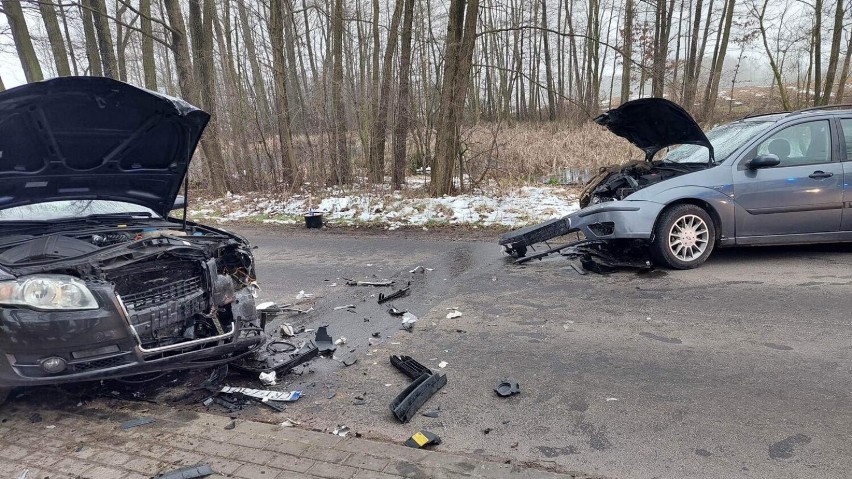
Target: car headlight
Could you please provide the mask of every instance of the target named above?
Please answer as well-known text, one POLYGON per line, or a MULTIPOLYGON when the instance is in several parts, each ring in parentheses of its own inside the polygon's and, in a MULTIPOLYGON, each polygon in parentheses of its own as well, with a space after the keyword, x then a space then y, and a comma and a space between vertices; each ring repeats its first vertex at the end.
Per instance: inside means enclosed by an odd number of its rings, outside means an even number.
POLYGON ((51 310, 67 310, 94 309, 98 308, 98 303, 83 281, 75 277, 63 275, 34 275, 19 278, 13 281, 0 281, 0 304, 7 305, 27 306, 38 309, 51 310))

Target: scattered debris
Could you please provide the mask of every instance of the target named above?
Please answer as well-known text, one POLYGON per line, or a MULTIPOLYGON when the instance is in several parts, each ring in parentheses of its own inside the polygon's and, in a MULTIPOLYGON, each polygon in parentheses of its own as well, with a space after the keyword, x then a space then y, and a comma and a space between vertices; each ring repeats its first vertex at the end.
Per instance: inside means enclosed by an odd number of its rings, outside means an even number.
POLYGON ((54 425, 48 425, 44 427, 46 427, 46 429, 54 429, 57 427, 54 425))
POLYGON ((368 286, 385 287, 392 286, 395 282, 391 280, 371 281, 357 281, 345 278, 341 278, 345 280, 347 285, 352 286, 368 286))
POLYGON ((356 306, 353 304, 348 304, 350 305, 337 306, 332 309, 335 310, 339 310, 348 309, 346 310, 352 309, 352 310, 356 309, 356 306))
POLYGON ((483 433, 487 435, 488 434, 494 430, 491 428, 485 428, 483 431, 483 433))
POLYGON ((150 424, 156 421, 153 417, 142 417, 135 419, 126 421, 121 424, 120 427, 125 430, 144 425, 150 424))
POLYGON ((225 430, 231 430, 235 429, 236 425, 236 421, 234 420, 232 420, 226 425, 224 427, 225 430))
POLYGON ((214 403, 214 398, 212 397, 208 397, 202 401, 202 404, 207 407, 209 407, 213 405, 214 403))
POLYGON ((227 394, 232 394, 237 393, 262 400, 290 402, 298 400, 301 397, 302 391, 292 391, 290 392, 282 391, 262 390, 247 388, 224 386, 220 392, 227 394))
POLYGON ((276 371, 271 371, 269 372, 261 372, 259 375, 259 379, 261 383, 265 386, 273 386, 277 384, 276 379, 276 371))
POLYGON ((609 402, 618 401, 618 398, 612 397, 608 397, 607 399, 606 397, 606 402, 609 402))
POLYGON ((446 315, 446 319, 455 319, 461 317, 462 317, 462 313, 456 309, 452 309, 452 311, 446 315))
POLYGON ((332 337, 328 334, 327 330, 327 326, 322 326, 317 329, 315 337, 315 343, 320 353, 333 352, 336 348, 334 345, 332 337))
POLYGON ((287 419, 278 425, 282 427, 294 427, 301 424, 301 423, 292 419, 287 419))
POLYGON ((503 397, 507 397, 511 396, 515 394, 519 394, 520 391, 518 382, 511 378, 507 378, 502 380, 495 386, 494 390, 499 396, 503 397))
POLYGON ((343 425, 339 425, 333 430, 332 434, 342 437, 346 437, 350 431, 350 427, 343 425))
POLYGON ((295 332, 293 326, 288 323, 284 323, 279 326, 280 333, 282 337, 290 337, 295 336, 295 332))
POLYGON ((193 479, 200 478, 212 475, 216 473, 208 464, 200 464, 195 466, 185 467, 155 475, 153 479, 193 479))
POLYGON ((437 418, 440 414, 440 410, 431 410, 433 411, 428 411, 424 413, 422 413, 422 416, 433 418, 437 418))
POLYGON ((426 271, 426 267, 425 269, 421 264, 421 266, 417 266, 417 267, 409 271, 409 273, 415 274, 416 273, 423 273, 426 271))
POLYGON ((402 315, 402 325, 403 329, 410 331, 413 327, 414 323, 416 323, 418 319, 416 316, 407 312, 402 315))
POLYGON ((442 369, 446 367, 449 364, 445 361, 441 361, 438 365, 438 367, 442 369))
POLYGON ((347 338, 345 337, 341 337, 335 341, 334 344, 338 346, 345 344, 347 342, 347 338))
POLYGON ((379 338, 381 337, 381 333, 379 332, 373 332, 371 336, 374 338, 379 338))
POLYGON ((400 310, 394 307, 390 307, 392 308, 388 309, 388 313, 394 316, 401 316, 408 312, 406 311, 408 310, 400 310))
POLYGON ((327 394, 327 399, 331 400, 332 399, 336 396, 336 392, 334 391, 332 391, 328 396, 327 394))
POLYGON ((410 288, 411 282, 409 281, 407 286, 399 290, 388 295, 385 295, 381 292, 378 297, 378 305, 388 301, 404 297, 410 293, 410 288))
POLYGON ((341 362, 347 367, 351 366, 356 363, 358 361, 357 357, 352 356, 354 357, 348 357, 342 360, 341 362))
POLYGON ((33 423, 38 423, 43 421, 42 416, 37 412, 33 412, 29 417, 30 422, 33 423))
POLYGON ((357 398, 355 398, 353 402, 353 405, 360 406, 360 405, 364 405, 366 404, 366 400, 357 398))
POLYGON ((302 290, 296 295, 296 299, 299 300, 305 299, 309 299, 314 297, 314 294, 307 293, 306 294, 304 290, 302 290))
POLYGON ((442 443, 440 437, 426 430, 417 432, 404 442, 404 445, 414 448, 423 448, 430 445, 438 445, 442 443))
POLYGON ((409 356, 400 356, 392 355, 390 359, 391 364, 401 372, 413 380, 392 402, 390 406, 391 410, 397 419, 404 423, 408 422, 422 405, 447 383, 446 375, 435 373, 409 356))
POLYGON ((29 475, 29 469, 25 469, 18 477, 18 479, 27 479, 29 475))

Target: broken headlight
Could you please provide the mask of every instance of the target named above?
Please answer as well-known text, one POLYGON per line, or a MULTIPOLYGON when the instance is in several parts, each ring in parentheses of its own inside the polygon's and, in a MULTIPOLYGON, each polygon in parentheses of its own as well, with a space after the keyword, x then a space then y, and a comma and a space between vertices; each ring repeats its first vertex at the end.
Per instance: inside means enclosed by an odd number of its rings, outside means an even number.
POLYGON ((83 281, 75 277, 63 275, 35 275, 19 278, 13 281, 0 281, 0 304, 7 305, 25 306, 45 310, 69 310, 92 309, 98 308, 98 304, 94 297, 83 281))

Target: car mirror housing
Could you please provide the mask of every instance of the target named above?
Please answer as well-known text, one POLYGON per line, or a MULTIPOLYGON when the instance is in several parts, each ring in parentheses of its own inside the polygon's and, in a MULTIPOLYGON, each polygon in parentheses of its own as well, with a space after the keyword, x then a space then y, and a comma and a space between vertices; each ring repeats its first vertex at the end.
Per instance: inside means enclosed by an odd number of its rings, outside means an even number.
POLYGON ((763 154, 757 156, 748 162, 747 165, 749 169, 754 170, 764 168, 772 167, 776 166, 780 164, 780 160, 778 156, 773 154, 763 154))

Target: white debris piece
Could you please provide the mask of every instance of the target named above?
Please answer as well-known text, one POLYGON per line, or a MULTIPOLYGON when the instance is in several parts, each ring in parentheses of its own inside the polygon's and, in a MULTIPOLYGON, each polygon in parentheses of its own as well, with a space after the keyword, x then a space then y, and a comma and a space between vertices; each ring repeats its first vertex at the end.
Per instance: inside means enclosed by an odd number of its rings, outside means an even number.
POLYGON ((405 312, 402 317, 402 327, 407 330, 412 330, 414 323, 416 323, 418 319, 416 316, 408 312, 405 312))
POLYGON ((340 337, 340 338, 336 340, 334 344, 339 346, 344 344, 347 342, 347 338, 345 337, 340 337))
POLYGON ((292 419, 286 419, 284 422, 280 423, 280 426, 285 428, 288 427, 293 427, 297 425, 300 425, 301 423, 292 419))
POLYGON ((279 329, 282 337, 291 337, 295 335, 294 328, 288 323, 285 323, 281 324, 279 329))
POLYGON ((445 361, 441 361, 438 365, 439 368, 444 368, 449 364, 445 361))
POLYGON ((259 379, 261 383, 265 386, 273 386, 277 384, 276 379, 276 371, 271 371, 269 372, 263 372, 259 374, 259 379))
POLYGON ((298 300, 307 299, 313 298, 314 294, 307 293, 303 290, 301 290, 296 296, 297 301, 298 300))
POLYGON ((301 391, 293 391, 289 392, 285 391, 257 390, 259 389, 224 386, 219 392, 227 394, 239 393, 262 400, 281 401, 292 402, 300 398, 302 393, 301 391))
POLYGON ((338 425, 333 431, 332 434, 342 437, 346 437, 346 435, 350 432, 350 428, 347 426, 342 425, 338 425))
POLYGON ((424 273, 426 270, 427 269, 422 266, 417 266, 417 267, 409 271, 411 273, 424 273))
POLYGON ((446 319, 455 319, 461 317, 462 317, 462 313, 459 311, 455 309, 454 309, 446 315, 446 319))
POLYGON ((608 397, 607 399, 606 397, 606 402, 609 402, 618 401, 618 398, 612 397, 608 397))

